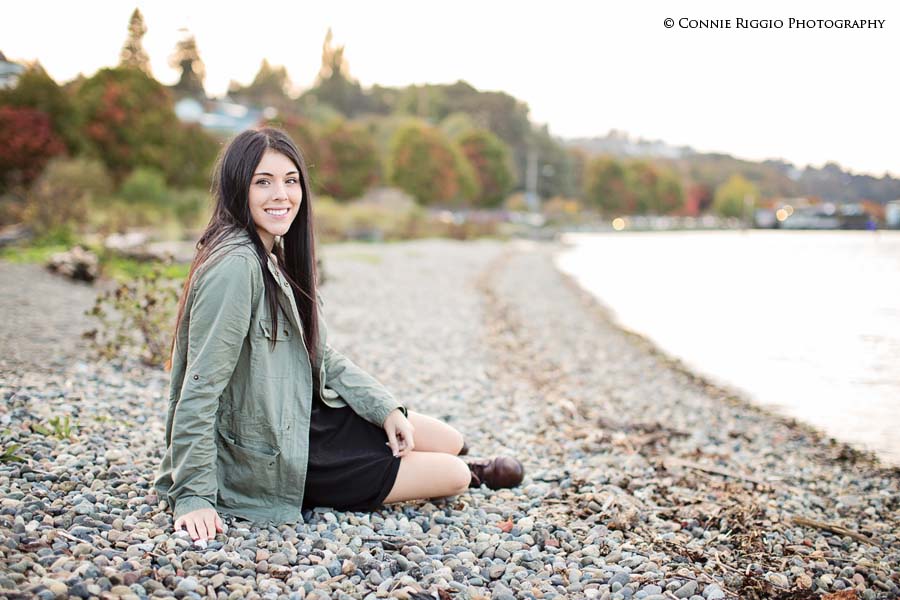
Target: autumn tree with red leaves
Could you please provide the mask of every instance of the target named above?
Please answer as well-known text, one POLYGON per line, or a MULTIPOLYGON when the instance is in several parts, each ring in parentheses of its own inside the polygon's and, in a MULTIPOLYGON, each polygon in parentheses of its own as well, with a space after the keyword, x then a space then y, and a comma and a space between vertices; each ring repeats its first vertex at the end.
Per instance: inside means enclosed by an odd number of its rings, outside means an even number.
POLYGON ((53 157, 64 153, 67 149, 61 139, 53 130, 50 116, 45 112, 32 108, 0 106, 0 139, 4 140, 0 147, 0 191, 19 185, 28 185, 38 177, 46 164, 53 157))

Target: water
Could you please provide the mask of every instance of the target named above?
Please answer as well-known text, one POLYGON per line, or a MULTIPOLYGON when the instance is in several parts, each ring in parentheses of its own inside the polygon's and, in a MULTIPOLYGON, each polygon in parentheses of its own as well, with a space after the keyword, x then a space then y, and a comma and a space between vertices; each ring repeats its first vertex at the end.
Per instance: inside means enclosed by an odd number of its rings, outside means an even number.
POLYGON ((900 466, 900 461, 900 373, 900 232, 749 231, 743 232, 623 232, 604 234, 568 234, 564 240, 574 245, 559 255, 556 264, 608 307, 620 324, 653 340, 657 346, 713 380, 741 389, 757 403, 818 427, 832 437, 878 453, 887 462, 900 466))

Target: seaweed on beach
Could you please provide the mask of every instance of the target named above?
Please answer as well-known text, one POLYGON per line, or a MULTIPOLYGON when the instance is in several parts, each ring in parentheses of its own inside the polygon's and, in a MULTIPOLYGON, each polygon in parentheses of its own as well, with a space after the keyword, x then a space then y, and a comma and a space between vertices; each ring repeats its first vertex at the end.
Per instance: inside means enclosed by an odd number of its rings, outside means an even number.
POLYGON ((737 590, 738 597, 742 600, 817 600, 821 598, 821 595, 808 589, 801 589, 799 588, 787 590, 778 588, 757 573, 750 571, 744 576, 740 585, 737 590))

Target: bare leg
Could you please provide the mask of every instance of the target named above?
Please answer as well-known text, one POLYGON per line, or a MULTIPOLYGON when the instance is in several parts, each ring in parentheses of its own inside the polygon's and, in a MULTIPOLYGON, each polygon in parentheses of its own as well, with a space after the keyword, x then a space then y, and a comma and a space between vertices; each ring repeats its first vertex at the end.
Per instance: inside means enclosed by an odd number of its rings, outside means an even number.
MULTIPOLYGON (((467 464, 460 458, 451 454, 440 452, 414 451, 401 459, 399 471, 393 487, 383 502, 388 503, 410 500, 443 497, 461 494, 467 490, 471 479, 471 472, 467 464)), ((420 433, 416 430, 416 437, 420 433)))
POLYGON ((457 430, 448 424, 435 418, 409 410, 408 419, 415 429, 414 436, 414 451, 427 452, 439 452, 457 455, 462 448, 464 441, 463 435, 457 430))

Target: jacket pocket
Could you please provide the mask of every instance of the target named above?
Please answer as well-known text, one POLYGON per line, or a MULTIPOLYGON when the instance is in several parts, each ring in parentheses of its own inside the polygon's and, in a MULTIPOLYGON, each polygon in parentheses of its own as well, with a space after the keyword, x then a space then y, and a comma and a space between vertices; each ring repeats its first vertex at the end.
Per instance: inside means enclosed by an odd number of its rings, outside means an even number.
POLYGON ((277 341, 285 341, 289 340, 291 336, 291 332, 286 323, 285 324, 285 319, 281 319, 277 328, 273 328, 271 322, 264 317, 263 319, 258 322, 259 327, 263 335, 270 340, 274 339, 277 341))
POLYGON ((219 496, 224 506, 259 507, 269 505, 271 497, 279 495, 277 490, 279 457, 281 453, 279 449, 260 440, 246 440, 238 438, 230 432, 217 429, 218 449, 218 462, 219 496))
POLYGON ((264 317, 257 323, 257 342, 254 346, 254 355, 252 365, 256 373, 266 377, 283 378, 293 376, 297 361, 297 356, 293 346, 300 341, 293 341, 293 333, 286 319, 280 320, 277 328, 273 328, 270 320, 264 317))

